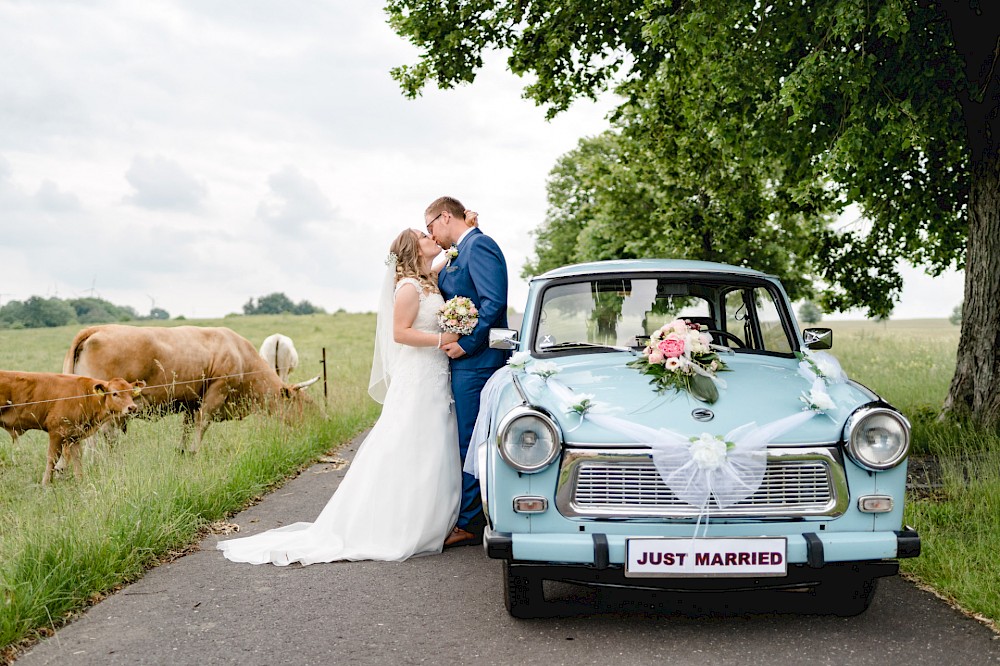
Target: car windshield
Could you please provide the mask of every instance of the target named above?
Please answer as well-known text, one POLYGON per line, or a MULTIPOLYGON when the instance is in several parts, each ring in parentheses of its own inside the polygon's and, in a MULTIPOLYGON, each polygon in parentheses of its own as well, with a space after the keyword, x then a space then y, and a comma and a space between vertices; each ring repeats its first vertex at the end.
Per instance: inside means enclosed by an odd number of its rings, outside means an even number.
POLYGON ((798 347, 793 343, 791 322, 778 290, 769 281, 748 277, 726 278, 664 276, 578 279, 555 282, 544 289, 540 299, 532 346, 536 352, 595 351, 617 347, 642 348, 655 330, 678 318, 706 326, 715 344, 739 352, 790 354, 798 347))

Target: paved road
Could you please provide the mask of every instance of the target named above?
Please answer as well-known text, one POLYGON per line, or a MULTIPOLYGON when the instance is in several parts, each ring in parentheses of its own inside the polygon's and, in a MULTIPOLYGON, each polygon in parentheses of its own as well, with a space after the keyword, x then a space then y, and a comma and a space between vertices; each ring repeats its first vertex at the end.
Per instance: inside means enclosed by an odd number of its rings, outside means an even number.
MULTIPOLYGON (((695 665, 814 664, 877 666, 954 663, 964 666, 1000 663, 1000 641, 991 631, 899 578, 885 580, 870 610, 860 617, 843 619, 792 611, 805 595, 735 595, 653 600, 643 595, 612 597, 564 585, 550 591, 558 598, 558 617, 527 622, 509 618, 502 605, 499 562, 487 559, 479 547, 467 547, 401 563, 340 563, 285 568, 233 564, 213 548, 220 536, 203 540, 200 550, 149 572, 142 580, 97 605, 18 660, 17 666, 146 664, 203 665, 452 663, 457 664, 672 664, 695 665)), ((232 519, 246 535, 299 520, 313 520, 344 474, 329 464, 317 464, 263 501, 232 519)), ((357 441, 339 454, 350 459, 357 441)))

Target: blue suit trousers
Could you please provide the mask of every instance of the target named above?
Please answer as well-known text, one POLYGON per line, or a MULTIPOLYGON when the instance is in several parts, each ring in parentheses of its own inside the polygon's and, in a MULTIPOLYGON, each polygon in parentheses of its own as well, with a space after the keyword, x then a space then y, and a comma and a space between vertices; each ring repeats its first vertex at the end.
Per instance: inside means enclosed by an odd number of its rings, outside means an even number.
MULTIPOLYGON (((495 372, 497 368, 457 368, 453 364, 451 373, 452 391, 454 396, 461 458, 464 465, 472 434, 479 410, 479 398, 484 385, 495 372)), ((465 530, 481 511, 481 504, 479 483, 475 477, 463 471, 462 478, 463 484, 462 501, 457 526, 465 530)))

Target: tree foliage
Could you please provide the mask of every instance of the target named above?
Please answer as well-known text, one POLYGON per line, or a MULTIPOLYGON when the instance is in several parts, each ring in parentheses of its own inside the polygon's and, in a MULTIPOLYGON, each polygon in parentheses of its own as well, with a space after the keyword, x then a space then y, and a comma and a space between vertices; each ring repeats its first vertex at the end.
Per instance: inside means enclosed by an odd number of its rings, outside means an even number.
MULTIPOLYGON (((658 196, 666 196, 678 219, 668 228, 674 240, 684 240, 683 226, 739 229, 749 242, 773 229, 774 237, 759 240, 762 263, 772 245, 774 264, 817 284, 820 305, 829 312, 863 306, 871 316, 889 316, 903 287, 898 267, 908 261, 935 275, 952 266, 967 269, 965 308, 957 367, 946 408, 968 409, 987 422, 1000 423, 1000 355, 989 332, 1000 329, 1000 318, 990 296, 1000 291, 1000 263, 993 248, 1000 229, 1000 97, 996 46, 1000 41, 1000 5, 972 0, 705 0, 681 3, 674 0, 537 0, 526 4, 489 0, 387 0, 390 25, 420 49, 419 62, 392 71, 407 95, 417 95, 428 81, 444 87, 473 81, 487 49, 503 49, 512 72, 530 77, 524 93, 555 115, 576 100, 613 88, 624 99, 615 117, 620 139, 635 145, 581 145, 573 159, 589 162, 578 174, 588 179, 600 169, 588 150, 647 156, 654 177, 641 180, 660 193, 640 192, 632 206, 621 207, 617 228, 586 218, 590 210, 601 218, 602 202, 563 196, 589 187, 564 182, 579 165, 558 164, 551 183, 554 215, 538 234, 538 268, 565 250, 580 258, 591 249, 622 252, 651 251, 661 239, 647 233, 642 241, 629 234, 664 221, 627 217, 658 196), (860 210, 860 217, 833 228, 825 217, 846 210, 860 210), (727 176, 746 185, 745 199, 719 186, 727 176), (699 205, 692 185, 707 183, 712 205, 699 205), (768 213, 746 218, 755 201, 768 213), (780 258, 783 238, 790 240, 790 257, 780 258), (662 194, 680 184, 676 197, 662 194)), ((600 167, 619 177, 622 162, 609 161, 600 167)))
POLYGON ((963 319, 962 314, 963 305, 961 303, 954 308, 949 318, 949 322, 954 325, 960 325, 963 319))
POLYGON ((822 318, 822 312, 818 306, 811 301, 806 301, 798 308, 798 318, 800 322, 811 324, 816 324, 820 322, 822 318))
MULTIPOLYGON (((815 259, 826 308, 836 310, 862 306, 874 314, 890 312, 902 286, 898 268, 901 259, 924 265, 934 274, 961 263, 969 180, 958 91, 965 83, 947 23, 936 9, 897 0, 847 0, 762 2, 715 0, 683 4, 650 0, 593 3, 571 0, 513 3, 485 0, 460 0, 431 4, 413 0, 391 0, 386 4, 392 26, 423 50, 419 64, 393 70, 407 94, 416 95, 428 80, 445 87, 473 80, 486 48, 506 48, 511 71, 535 77, 524 93, 555 115, 578 97, 593 97, 613 83, 626 99, 618 118, 625 132, 652 150, 652 163, 686 179, 687 190, 713 176, 744 184, 757 202, 715 196, 707 206, 695 196, 669 213, 694 227, 736 228, 733 221, 745 223, 745 229, 787 237, 794 229, 787 223, 774 227, 747 220, 745 211, 758 204, 802 222, 795 239, 813 234, 807 253, 815 259), (850 202, 859 206, 866 224, 827 230, 825 215, 843 210, 850 202), (772 198, 759 196, 770 185, 772 198)), ((622 211, 631 232, 637 220, 622 211)), ((661 185, 670 188, 677 179, 664 179, 661 185)))
POLYGON ((568 263, 615 258, 665 257, 722 262, 752 267, 782 276, 792 298, 810 296, 815 269, 807 248, 828 217, 817 210, 807 216, 777 188, 766 164, 758 162, 732 167, 717 149, 703 150, 705 143, 686 141, 691 134, 661 126, 642 132, 636 124, 620 122, 620 129, 580 141, 577 149, 561 157, 552 171, 547 185, 549 205, 547 220, 536 232, 536 259, 525 264, 525 277, 568 263))
POLYGON ((55 297, 45 298, 38 296, 32 296, 23 302, 15 300, 9 302, 0 308, 0 328, 41 328, 77 324, 86 325, 148 319, 169 319, 169 312, 158 308, 153 308, 148 316, 139 315, 135 309, 130 306, 119 306, 100 298, 90 297, 64 300, 55 297))
POLYGON ((251 297, 243 307, 244 315, 284 314, 286 313, 300 315, 319 313, 324 313, 324 309, 314 306, 307 299, 294 304, 284 293, 276 292, 258 298, 256 302, 251 297))
POLYGON ((113 322, 123 322, 142 318, 135 309, 129 306, 118 306, 99 298, 84 298, 70 299, 67 303, 74 309, 77 323, 86 324, 113 322))
POLYGON ((76 314, 73 308, 64 301, 57 298, 44 298, 37 296, 33 296, 24 301, 10 301, 0 309, 0 323, 9 328, 38 328, 63 326, 76 320, 76 314))

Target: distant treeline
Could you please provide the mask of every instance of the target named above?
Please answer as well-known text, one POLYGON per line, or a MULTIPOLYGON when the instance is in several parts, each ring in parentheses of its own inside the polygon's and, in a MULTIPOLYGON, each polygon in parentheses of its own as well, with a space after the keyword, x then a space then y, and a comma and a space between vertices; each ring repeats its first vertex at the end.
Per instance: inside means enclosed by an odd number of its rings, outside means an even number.
POLYGON ((73 299, 45 298, 33 296, 24 301, 13 300, 0 307, 0 328, 16 329, 54 327, 75 324, 91 324, 140 320, 164 320, 170 317, 168 312, 160 308, 152 308, 147 316, 141 315, 131 306, 119 306, 99 298, 79 298, 73 299))
POLYGON ((294 314, 296 315, 325 314, 325 310, 313 305, 308 300, 303 300, 296 304, 283 293, 278 292, 259 297, 255 305, 253 297, 243 306, 244 315, 294 314))
MULTIPOLYGON (((99 298, 86 298, 64 299, 33 296, 24 301, 13 300, 0 307, 0 328, 13 329, 55 327, 76 324, 84 325, 145 320, 168 320, 170 315, 165 309, 153 307, 147 315, 141 315, 131 306, 119 306, 99 298)), ((255 299, 251 298, 243 307, 243 315, 289 314, 302 315, 311 314, 326 314, 325 310, 305 300, 295 303, 283 293, 274 293, 255 299)))

